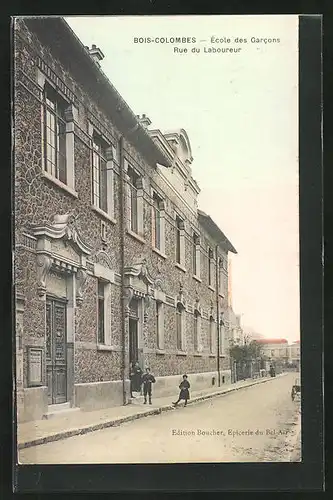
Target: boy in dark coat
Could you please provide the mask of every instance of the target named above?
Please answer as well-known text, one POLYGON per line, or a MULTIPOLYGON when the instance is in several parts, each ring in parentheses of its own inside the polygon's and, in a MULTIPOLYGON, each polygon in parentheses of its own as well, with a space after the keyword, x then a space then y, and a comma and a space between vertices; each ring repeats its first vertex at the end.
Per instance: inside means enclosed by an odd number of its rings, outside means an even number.
POLYGON ((152 384, 155 383, 155 379, 153 375, 150 373, 150 369, 146 367, 146 372, 142 377, 143 388, 144 396, 144 404, 148 403, 147 402, 147 394, 149 397, 149 404, 152 404, 151 395, 152 397, 152 384))
POLYGON ((185 373, 183 376, 183 379, 180 385, 179 386, 180 391, 179 396, 177 401, 172 403, 175 406, 177 406, 180 400, 184 399, 185 401, 184 406, 187 406, 187 400, 190 399, 189 391, 190 385, 190 384, 187 379, 187 375, 185 373))

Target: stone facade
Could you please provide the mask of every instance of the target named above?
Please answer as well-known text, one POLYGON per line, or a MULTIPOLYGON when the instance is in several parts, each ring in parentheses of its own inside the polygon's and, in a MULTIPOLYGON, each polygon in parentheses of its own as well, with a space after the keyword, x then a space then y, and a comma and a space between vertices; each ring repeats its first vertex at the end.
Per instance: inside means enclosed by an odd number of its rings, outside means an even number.
MULTIPOLYGON (((191 174, 191 150, 186 132, 182 130, 167 134, 145 129, 144 120, 136 119, 137 125, 130 130, 125 118, 118 117, 122 109, 131 116, 122 99, 112 88, 85 48, 79 43, 63 20, 55 18, 47 20, 17 20, 15 26, 15 268, 17 373, 19 420, 42 418, 48 406, 66 401, 83 409, 99 408, 129 402, 129 363, 134 352, 142 368, 149 366, 157 378, 156 394, 164 394, 172 378, 186 372, 201 388, 211 384, 219 362, 223 382, 230 381, 229 360, 221 314, 227 309, 228 251, 236 251, 220 230, 211 226, 205 214, 198 217, 197 198, 200 191, 191 174), (45 85, 49 85, 65 103, 66 181, 50 173, 46 167, 48 151, 45 137, 45 85), (106 160, 107 210, 93 203, 92 182, 93 156, 92 139, 95 132, 108 147, 106 160), (139 177, 136 186, 136 229, 131 229, 134 211, 130 212, 130 169, 139 177), (152 222, 155 193, 160 197, 159 248, 155 245, 156 228, 152 222), (103 284, 103 322, 98 314, 100 309, 98 282, 103 284), (98 85, 106 87, 111 97, 103 102, 98 85), (182 326, 177 331, 177 305, 181 310, 182 326), (178 235, 181 240, 180 257, 175 252, 178 235), (131 310, 134 303, 138 306, 135 322, 131 310), (182 344, 179 348, 176 332, 181 330, 182 344), (105 338, 98 338, 101 320, 105 338), (156 303, 163 304, 158 316, 156 303), (177 228, 177 217, 181 218, 182 224, 177 228), (196 338, 193 321, 197 321, 196 338), (96 84, 96 71, 101 74, 96 84), (56 42, 60 32, 62 42, 56 42), (220 350, 218 355, 218 330, 220 350)), ((175 381, 169 392, 178 389, 175 381)))

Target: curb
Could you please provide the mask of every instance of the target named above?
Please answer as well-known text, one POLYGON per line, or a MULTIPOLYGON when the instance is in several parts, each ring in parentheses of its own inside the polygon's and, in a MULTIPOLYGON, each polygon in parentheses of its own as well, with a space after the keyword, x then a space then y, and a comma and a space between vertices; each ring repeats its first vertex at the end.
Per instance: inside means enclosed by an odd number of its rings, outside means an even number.
MULTIPOLYGON (((123 417, 115 418, 96 424, 92 424, 82 427, 58 432, 54 434, 24 442, 18 443, 17 448, 19 450, 44 444, 72 437, 79 435, 83 435, 92 432, 106 428, 119 426, 124 423, 143 418, 148 416, 157 415, 167 411, 173 410, 174 406, 170 404, 144 411, 123 417)), ((258 379, 248 384, 240 386, 234 387, 195 397, 188 401, 188 405, 196 403, 219 396, 226 395, 233 392, 256 385, 274 380, 286 374, 282 373, 273 378, 266 378, 262 380, 258 379)))

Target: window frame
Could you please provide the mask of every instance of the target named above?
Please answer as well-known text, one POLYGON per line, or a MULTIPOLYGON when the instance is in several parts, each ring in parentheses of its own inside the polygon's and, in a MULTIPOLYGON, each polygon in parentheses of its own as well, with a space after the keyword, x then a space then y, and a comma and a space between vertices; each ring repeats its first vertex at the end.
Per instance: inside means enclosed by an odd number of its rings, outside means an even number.
POLYGON ((97 316, 98 320, 97 329, 97 343, 105 346, 106 336, 105 312, 106 303, 105 305, 105 287, 106 283, 104 280, 97 278, 97 316), (101 293, 100 287, 103 287, 103 293, 101 293), (101 322, 102 324, 102 335, 101 332, 101 322), (100 305, 103 304, 101 309, 100 305))
POLYGON ((209 353, 212 354, 213 354, 215 350, 214 347, 214 340, 215 334, 214 336, 215 322, 214 318, 211 314, 209 317, 209 353))
POLYGON ((129 195, 130 203, 130 215, 131 213, 130 221, 130 225, 129 230, 138 235, 139 226, 138 219, 138 180, 140 179, 140 175, 129 165, 128 166, 127 174, 128 178, 128 184, 130 192, 130 197, 129 195))
POLYGON ((183 307, 179 302, 176 306, 176 347, 178 351, 182 351, 183 349, 183 319, 184 309, 183 307))
POLYGON ((152 240, 153 247, 162 252, 162 239, 161 208, 162 198, 153 190, 152 205, 152 232, 153 242, 152 240))
POLYGON ((92 172, 91 180, 92 186, 92 205, 106 214, 108 213, 108 188, 107 165, 108 161, 107 154, 107 150, 111 147, 101 136, 96 130, 94 130, 91 139, 92 160, 91 158, 92 172), (96 192, 95 187, 97 186, 98 193, 96 192))
POLYGON ((213 259, 214 259, 213 255, 213 251, 209 246, 208 248, 208 286, 213 287, 214 282, 213 271, 213 259))
POLYGON ((193 332, 193 337, 194 343, 193 341, 194 351, 195 353, 199 352, 199 347, 200 343, 199 341, 200 321, 200 312, 196 309, 195 308, 193 316, 194 320, 193 325, 194 325, 193 332))
POLYGON ((42 128, 43 158, 44 171, 62 183, 67 185, 68 178, 67 171, 67 147, 66 143, 67 133, 66 129, 67 125, 65 114, 66 110, 70 105, 46 79, 43 86, 42 99, 43 126, 42 128), (54 162, 49 158, 48 149, 49 145, 54 151, 54 162), (51 121, 51 116, 53 119, 54 128, 52 129, 48 126, 51 121), (47 141, 53 136, 53 144, 47 141), (60 163, 60 157, 62 158, 62 169, 60 163), (60 135, 65 137, 60 141, 60 135), (60 133, 60 124, 63 130, 60 133), (49 163, 52 166, 49 168, 49 163))
POLYGON ((198 275, 197 262, 197 239, 198 237, 196 233, 194 232, 193 231, 192 242, 192 265, 193 275, 197 276, 198 275))

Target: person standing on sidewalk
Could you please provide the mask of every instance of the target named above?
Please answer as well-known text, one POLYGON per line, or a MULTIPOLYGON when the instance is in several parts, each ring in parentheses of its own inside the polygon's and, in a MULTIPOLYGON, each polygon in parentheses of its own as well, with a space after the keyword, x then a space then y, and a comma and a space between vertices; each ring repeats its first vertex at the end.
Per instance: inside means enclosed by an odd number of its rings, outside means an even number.
POLYGON ((185 373, 183 376, 183 379, 180 385, 179 386, 180 391, 179 396, 177 401, 172 403, 175 406, 177 406, 181 399, 185 400, 184 406, 187 406, 187 402, 190 397, 189 391, 190 385, 189 381, 187 380, 187 376, 185 373))
POLYGON ((149 398, 149 404, 153 404, 151 399, 152 395, 152 384, 156 382, 154 377, 150 372, 150 368, 146 367, 146 372, 142 377, 143 388, 144 398, 144 404, 148 403, 147 402, 147 394, 149 398))
POLYGON ((139 362, 137 361, 134 366, 133 369, 133 390, 136 392, 141 392, 142 378, 142 371, 139 365, 139 362))

